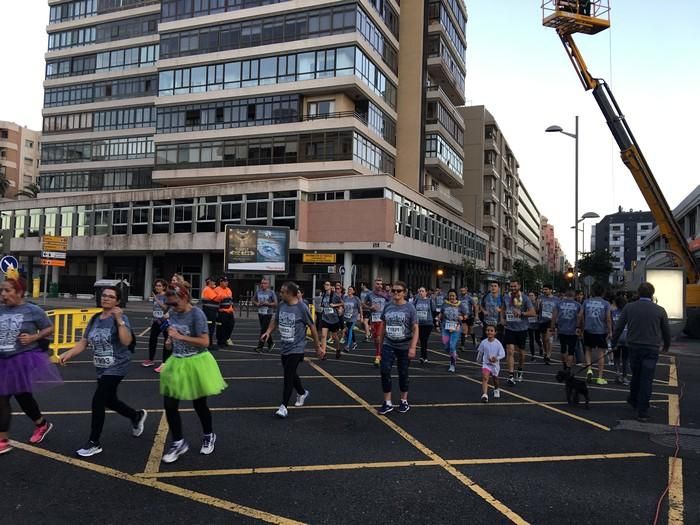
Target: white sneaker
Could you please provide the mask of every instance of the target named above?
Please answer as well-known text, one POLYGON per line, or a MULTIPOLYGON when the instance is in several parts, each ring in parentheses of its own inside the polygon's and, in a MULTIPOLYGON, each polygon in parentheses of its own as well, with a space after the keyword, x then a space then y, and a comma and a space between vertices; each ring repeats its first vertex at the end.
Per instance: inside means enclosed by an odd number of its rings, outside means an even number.
POLYGON ((484 403, 488 403, 488 396, 487 394, 483 394, 481 397, 481 401, 484 403))
POLYGON ((286 418, 288 415, 288 410, 286 406, 285 405, 281 405, 275 413, 276 416, 280 418, 286 418))
POLYGON ((211 434, 205 434, 202 439, 202 445, 200 450, 200 454, 206 455, 210 455, 214 450, 217 437, 215 433, 212 432, 211 434))
POLYGON ((144 424, 148 414, 146 410, 140 410, 138 418, 135 422, 132 422, 132 437, 139 437, 143 434, 144 428, 144 424))
POLYGON ((178 442, 172 442, 166 454, 163 456, 162 461, 165 463, 172 463, 178 460, 178 458, 189 450, 189 446, 187 442, 183 439, 178 442))
POLYGON ((309 391, 305 389, 305 393, 302 395, 298 395, 297 393, 297 398, 295 403, 295 407, 300 407, 304 406, 305 401, 308 397, 309 395, 309 391))
POLYGON ((518 371, 517 374, 517 382, 519 382, 519 383, 523 382, 523 371, 518 371))
POLYGON ((496 399, 500 398, 500 389, 494 389, 493 396, 496 399))
POLYGON ((457 372, 456 371, 455 366, 451 364, 448 369, 448 372, 453 373, 457 372))

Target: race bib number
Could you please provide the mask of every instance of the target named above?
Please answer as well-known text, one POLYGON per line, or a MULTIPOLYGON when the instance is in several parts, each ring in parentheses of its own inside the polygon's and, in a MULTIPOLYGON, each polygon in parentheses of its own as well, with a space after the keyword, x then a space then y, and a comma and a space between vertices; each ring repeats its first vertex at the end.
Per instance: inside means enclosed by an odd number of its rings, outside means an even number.
POLYGON ((417 319, 420 321, 425 321, 429 319, 428 311, 422 310, 420 310, 416 312, 417 314, 417 319))
POLYGON ((323 312, 327 315, 331 315, 335 312, 333 308, 331 307, 324 307, 323 312))
POLYGON ((552 317, 552 313, 551 311, 543 310, 542 313, 542 317, 547 319, 551 319, 552 317))
POLYGON ((109 368, 115 365, 115 359, 113 355, 94 355, 93 359, 95 368, 109 368))
POLYGON ((506 312, 506 321, 508 322, 512 322, 516 321, 516 319, 515 315, 511 312, 507 311, 509 312, 506 312))
POLYGON ((261 315, 268 315, 269 311, 269 308, 265 306, 261 307, 259 307, 258 312, 261 315))
POLYGON ((538 322, 537 318, 533 316, 534 317, 528 317, 528 323, 533 324, 537 324, 538 322))
POLYGON ((456 331, 458 327, 458 323, 455 321, 447 320, 445 323, 445 328, 446 330, 451 332, 456 331))
POLYGON ((404 339, 404 328, 401 324, 396 326, 387 326, 386 331, 387 337, 393 340, 404 339))
POLYGON ((381 312, 372 312, 371 315, 371 321, 374 322, 381 322, 381 312))
POLYGON ((162 319, 164 316, 164 312, 160 309, 155 309, 157 310, 153 310, 153 318, 156 319, 162 319))
POLYGON ((281 340, 284 342, 294 342, 295 329, 294 325, 288 326, 281 325, 277 327, 280 334, 281 340))

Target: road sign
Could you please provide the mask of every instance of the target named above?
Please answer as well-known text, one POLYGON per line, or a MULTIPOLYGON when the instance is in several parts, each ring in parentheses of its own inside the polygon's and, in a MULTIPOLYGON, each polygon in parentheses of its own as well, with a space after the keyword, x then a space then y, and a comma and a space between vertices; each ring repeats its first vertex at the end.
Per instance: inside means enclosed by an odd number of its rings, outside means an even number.
POLYGON ((42 239, 42 250, 47 251, 67 251, 68 237, 50 236, 44 236, 42 239))
POLYGON ((10 268, 18 269, 19 267, 18 260, 14 257, 9 255, 4 257, 0 260, 0 269, 3 273, 7 273, 10 268))
POLYGON ((302 256, 302 262, 305 263, 328 264, 336 264, 336 253, 304 253, 302 256))
POLYGON ((595 278, 592 276, 588 275, 583 278, 583 282, 586 286, 590 286, 595 282, 595 278))
POLYGON ((66 260, 64 259, 46 259, 42 258, 41 261, 41 265, 43 266, 64 267, 66 266, 66 260))
POLYGON ((66 259, 66 252, 60 251, 42 251, 41 256, 42 258, 53 259, 66 259))

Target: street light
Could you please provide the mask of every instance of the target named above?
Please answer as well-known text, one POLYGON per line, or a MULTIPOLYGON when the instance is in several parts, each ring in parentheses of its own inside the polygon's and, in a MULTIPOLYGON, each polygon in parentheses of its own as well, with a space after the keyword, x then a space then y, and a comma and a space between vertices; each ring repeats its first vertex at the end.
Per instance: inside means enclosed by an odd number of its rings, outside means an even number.
MULTIPOLYGON (((562 127, 557 125, 553 125, 546 128, 545 132, 555 133, 560 133, 575 139, 575 204, 574 208, 575 216, 575 226, 577 229, 579 216, 578 209, 578 189, 579 167, 579 117, 578 114, 575 118, 575 129, 574 133, 564 131, 562 127)), ((576 271, 576 287, 578 287, 578 233, 575 234, 575 256, 574 267, 576 271)))
MULTIPOLYGON (((585 222, 581 229, 578 228, 578 224, 588 219, 600 218, 600 215, 594 212, 585 212, 577 221, 577 225, 570 227, 576 230, 576 234, 578 237, 578 232, 581 232, 583 240, 582 243, 582 248, 581 253, 585 253, 585 222)), ((591 245, 591 250, 593 249, 591 245)))

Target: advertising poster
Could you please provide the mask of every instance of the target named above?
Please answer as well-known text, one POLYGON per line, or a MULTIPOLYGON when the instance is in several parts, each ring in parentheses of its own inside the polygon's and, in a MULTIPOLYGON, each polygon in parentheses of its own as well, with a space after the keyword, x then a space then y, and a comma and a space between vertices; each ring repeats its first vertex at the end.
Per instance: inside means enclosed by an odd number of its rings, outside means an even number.
POLYGON ((263 227, 226 225, 225 272, 273 273, 288 273, 289 234, 289 229, 282 227, 263 227))

